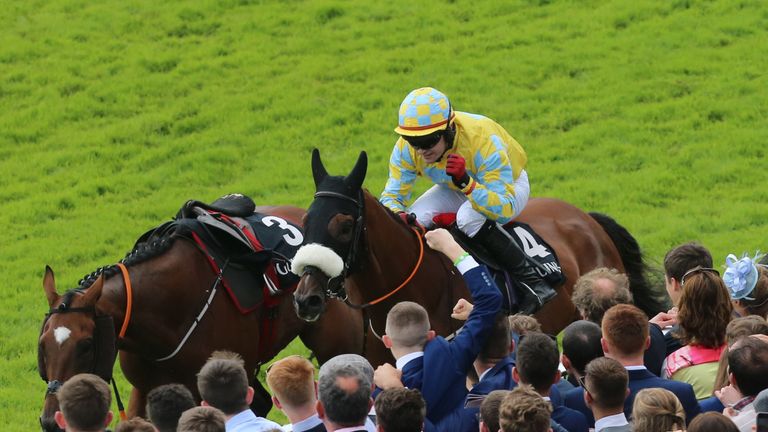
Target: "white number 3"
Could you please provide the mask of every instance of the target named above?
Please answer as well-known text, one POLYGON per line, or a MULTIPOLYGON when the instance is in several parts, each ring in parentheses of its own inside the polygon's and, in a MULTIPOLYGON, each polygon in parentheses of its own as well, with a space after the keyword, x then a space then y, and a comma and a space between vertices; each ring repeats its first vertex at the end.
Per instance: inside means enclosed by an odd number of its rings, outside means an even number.
POLYGON ((286 222, 288 221, 276 216, 265 216, 261 221, 265 226, 270 227, 277 224, 277 227, 288 232, 283 235, 283 239, 291 246, 298 246, 302 244, 303 240, 303 234, 296 228, 286 222))

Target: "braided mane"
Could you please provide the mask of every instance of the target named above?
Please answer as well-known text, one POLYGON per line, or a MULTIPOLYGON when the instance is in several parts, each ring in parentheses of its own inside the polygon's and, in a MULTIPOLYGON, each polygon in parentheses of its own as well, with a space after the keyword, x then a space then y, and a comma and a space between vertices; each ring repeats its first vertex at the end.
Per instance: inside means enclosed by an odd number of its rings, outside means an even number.
MULTIPOLYGON (((118 262, 128 266, 138 264, 158 256, 166 252, 174 243, 175 237, 171 235, 170 235, 144 242, 137 243, 131 251, 122 259, 118 262)), ((83 277, 79 282, 79 289, 86 289, 95 282, 98 277, 102 275, 107 279, 119 273, 120 271, 118 265, 107 265, 99 268, 83 277)))

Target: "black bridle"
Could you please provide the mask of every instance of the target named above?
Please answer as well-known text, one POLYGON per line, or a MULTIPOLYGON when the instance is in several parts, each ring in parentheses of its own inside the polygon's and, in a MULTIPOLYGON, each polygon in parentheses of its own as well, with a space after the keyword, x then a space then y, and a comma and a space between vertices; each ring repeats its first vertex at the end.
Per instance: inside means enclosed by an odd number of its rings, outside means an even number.
MULTIPOLYGON (((357 199, 348 196, 341 193, 329 191, 319 191, 315 193, 314 198, 334 198, 344 200, 355 204, 357 208, 358 213, 355 218, 354 227, 354 232, 347 256, 343 262, 344 266, 341 274, 337 276, 329 278, 324 293, 329 298, 336 298, 341 300, 347 302, 347 295, 345 287, 346 278, 357 269, 358 262, 358 252, 361 246, 361 238, 365 229, 364 216, 364 203, 362 190, 360 190, 357 199)), ((317 269, 312 266, 307 266, 304 273, 311 273, 317 269)))

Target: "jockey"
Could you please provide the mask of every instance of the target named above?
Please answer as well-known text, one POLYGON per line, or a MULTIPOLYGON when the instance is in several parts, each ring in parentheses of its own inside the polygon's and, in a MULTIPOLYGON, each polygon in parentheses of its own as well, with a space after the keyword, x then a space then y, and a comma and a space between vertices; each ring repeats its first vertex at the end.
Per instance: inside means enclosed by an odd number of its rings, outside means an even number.
POLYGON ((442 213, 456 213, 456 226, 474 242, 482 246, 497 258, 506 269, 512 273, 526 290, 519 309, 524 313, 534 313, 557 293, 541 277, 520 247, 501 227, 519 215, 528 201, 530 188, 526 171, 527 156, 521 146, 499 124, 481 115, 453 111, 447 96, 435 89, 427 87, 414 90, 407 95, 400 106, 398 127, 394 129, 400 136, 395 145, 389 163, 389 178, 379 200, 408 223, 409 212, 425 227, 434 226, 433 218, 442 213), (411 190, 417 175, 428 176, 436 184, 413 202, 410 208, 406 207, 411 198, 411 190))

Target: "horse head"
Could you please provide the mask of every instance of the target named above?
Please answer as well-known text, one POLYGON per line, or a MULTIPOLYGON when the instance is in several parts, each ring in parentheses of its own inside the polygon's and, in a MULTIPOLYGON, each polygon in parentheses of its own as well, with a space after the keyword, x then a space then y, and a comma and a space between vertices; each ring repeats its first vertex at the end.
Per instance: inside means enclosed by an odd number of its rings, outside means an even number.
POLYGON ((109 381, 116 356, 114 329, 111 316, 100 315, 96 305, 101 296, 104 280, 102 275, 87 289, 70 290, 62 296, 56 293, 54 274, 50 267, 46 267, 43 285, 50 309, 43 322, 38 343, 38 370, 42 379, 47 383, 44 408, 40 420, 41 425, 45 431, 60 431, 53 416, 59 408, 56 393, 63 383, 74 375, 81 373, 93 373, 109 381))
POLYGON ((301 279, 294 294, 294 305, 298 316, 305 321, 316 321, 325 309, 325 303, 328 297, 345 298, 343 282, 349 270, 353 267, 362 238, 364 207, 361 187, 367 171, 367 155, 362 151, 350 174, 345 177, 329 175, 324 167, 318 150, 314 149, 312 155, 312 168, 316 192, 304 220, 305 239, 304 244, 294 256, 292 269, 301 279))

